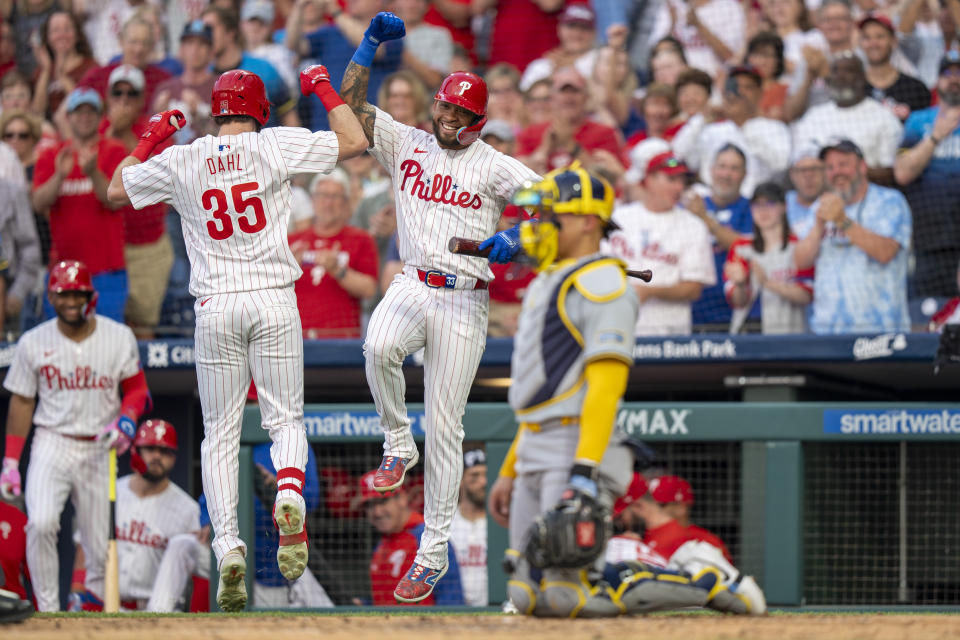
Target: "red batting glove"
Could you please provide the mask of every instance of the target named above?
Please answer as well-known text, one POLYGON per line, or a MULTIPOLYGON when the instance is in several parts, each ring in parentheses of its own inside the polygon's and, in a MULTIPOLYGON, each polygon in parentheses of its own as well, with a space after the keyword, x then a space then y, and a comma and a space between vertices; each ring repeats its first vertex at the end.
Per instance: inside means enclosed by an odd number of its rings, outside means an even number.
POLYGON ((153 115, 150 119, 146 130, 141 136, 140 140, 131 154, 143 163, 151 155, 154 149, 186 124, 186 118, 180 110, 168 110, 153 115))
POLYGON ((316 95, 324 105, 328 112, 339 106, 345 104, 333 88, 330 82, 330 77, 326 68, 322 65, 313 65, 301 71, 300 77, 301 90, 304 96, 316 95))

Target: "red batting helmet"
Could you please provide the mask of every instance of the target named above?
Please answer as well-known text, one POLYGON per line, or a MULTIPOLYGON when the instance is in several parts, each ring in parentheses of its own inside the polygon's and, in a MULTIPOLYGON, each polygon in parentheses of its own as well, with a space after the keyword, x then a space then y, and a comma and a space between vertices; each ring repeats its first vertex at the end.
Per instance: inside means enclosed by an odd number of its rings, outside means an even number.
POLYGON ((141 424, 134 439, 131 451, 131 466, 137 473, 146 473, 146 466, 137 449, 142 446, 152 446, 166 448, 177 452, 178 446, 177 435, 175 429, 171 423, 158 419, 150 419, 141 424))
POLYGON ((211 102, 212 116, 243 115, 253 117, 262 127, 269 120, 270 108, 263 82, 257 75, 251 72, 237 69, 226 72, 217 79, 213 88, 211 102))
POLYGON ((464 145, 468 145, 479 138, 481 129, 486 122, 486 111, 488 92, 484 80, 474 73, 465 71, 456 71, 445 77, 434 99, 462 107, 477 115, 475 122, 469 126, 460 128, 457 133, 457 140, 464 145))
POLYGON ((90 271, 84 263, 76 260, 67 260, 59 262, 51 269, 48 282, 48 293, 61 293, 67 291, 76 291, 87 292, 91 294, 90 299, 83 309, 83 314, 85 318, 92 314, 95 308, 98 296, 93 286, 90 271))

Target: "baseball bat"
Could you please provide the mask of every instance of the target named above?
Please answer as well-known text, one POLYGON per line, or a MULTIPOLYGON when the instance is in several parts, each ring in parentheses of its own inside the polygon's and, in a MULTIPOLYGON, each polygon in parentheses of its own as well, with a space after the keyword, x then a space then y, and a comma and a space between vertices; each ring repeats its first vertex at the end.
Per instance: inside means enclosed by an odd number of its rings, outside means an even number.
POLYGON ((109 494, 110 506, 109 529, 105 574, 104 612, 113 613, 119 612, 119 573, 117 543, 115 537, 116 528, 115 521, 117 461, 116 450, 112 447, 109 451, 109 494))
MULTIPOLYGON (((448 243, 448 250, 453 253, 463 255, 478 257, 488 257, 491 251, 490 247, 483 250, 479 249, 480 241, 458 237, 451 237, 448 243)), ((651 270, 626 270, 627 276, 639 279, 645 282, 650 282, 653 274, 651 270)))

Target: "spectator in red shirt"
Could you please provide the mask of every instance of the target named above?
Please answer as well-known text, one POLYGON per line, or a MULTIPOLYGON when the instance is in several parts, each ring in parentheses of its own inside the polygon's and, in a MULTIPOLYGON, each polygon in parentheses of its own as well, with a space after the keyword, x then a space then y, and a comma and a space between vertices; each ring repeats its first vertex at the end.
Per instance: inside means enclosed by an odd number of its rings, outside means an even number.
POLYGON ((148 63, 156 45, 152 25, 141 18, 134 16, 124 23, 120 33, 120 41, 122 53, 121 59, 117 62, 90 70, 83 78, 77 86, 94 88, 103 98, 107 93, 110 74, 120 65, 131 65, 143 71, 145 82, 144 115, 151 115, 146 112, 146 107, 151 104, 154 91, 159 84, 172 76, 160 66, 148 63))
MULTIPOLYGON (((383 606, 397 604, 393 596, 394 590, 411 558, 415 557, 424 526, 423 516, 410 508, 406 492, 403 488, 381 493, 373 488, 374 470, 363 475, 360 482, 361 500, 367 519, 381 536, 371 558, 370 574, 372 605, 383 606)), ((463 598, 459 567, 452 543, 448 548, 448 569, 445 575, 440 579, 431 595, 416 604, 421 606, 436 605, 463 605, 463 598)))
POLYGON ((509 62, 522 71, 532 61, 559 45, 557 26, 561 10, 567 4, 566 0, 473 0, 474 13, 481 14, 494 7, 496 11, 491 36, 488 64, 492 65, 501 62, 509 62))
MULTIPOLYGON (((99 136, 98 129, 104 106, 98 93, 90 88, 77 88, 65 100, 66 116, 72 140, 46 147, 40 152, 34 169, 32 199, 34 209, 49 216, 51 229, 50 265, 65 260, 80 260, 88 266, 93 276, 93 284, 99 295, 97 313, 123 323, 127 292, 127 278, 123 253, 124 245, 123 213, 110 208, 106 193, 110 177, 128 152, 120 142, 99 136)), ((45 297, 44 307, 46 318, 54 317, 53 308, 45 297)))
MULTIPOLYGON (((166 230, 167 204, 161 203, 138 210, 128 206, 122 209, 124 222, 125 238, 124 257, 127 271, 129 295, 126 306, 126 320, 138 339, 152 339, 159 320, 161 309, 174 259, 172 244, 166 230)), ((111 73, 108 84, 107 116, 100 127, 106 126, 105 135, 122 143, 128 153, 132 152, 149 122, 143 115, 145 79, 141 70, 130 65, 120 65, 111 73)), ((168 143, 158 146, 157 153, 168 147, 168 143)))
POLYGON ((352 215, 348 205, 349 179, 343 171, 339 169, 330 174, 317 176, 310 188, 314 209, 314 220, 311 228, 291 235, 289 241, 291 250, 303 269, 303 274, 295 285, 304 338, 361 338, 361 305, 363 300, 374 295, 377 291, 378 257, 374 239, 366 231, 346 225, 352 215))
POLYGON ((2 568, 3 588, 16 594, 23 599, 27 598, 25 585, 30 579, 26 559, 26 542, 25 529, 27 522, 27 517, 22 511, 12 504, 0 500, 0 538, 3 542, 0 546, 0 570, 2 568))
POLYGON ((687 481, 677 476, 663 476, 649 481, 650 494, 655 501, 663 507, 663 511, 685 529, 692 539, 703 541, 717 548, 721 551, 728 562, 733 562, 730 552, 719 537, 707 530, 691 523, 689 513, 694 501, 693 490, 687 481))
POLYGON ((454 43, 461 45, 467 52, 473 65, 476 65, 478 61, 475 50, 475 38, 471 25, 473 13, 471 6, 472 0, 432 0, 424 18, 425 23, 446 28, 450 33, 454 43))
POLYGON ((619 132, 608 126, 591 121, 587 108, 588 97, 586 79, 573 67, 564 67, 554 72, 551 99, 552 120, 529 126, 519 134, 517 142, 517 157, 535 171, 542 174, 570 164, 574 160, 580 161, 582 166, 589 171, 609 169, 612 162, 622 174, 624 165, 622 158, 622 140, 619 132))

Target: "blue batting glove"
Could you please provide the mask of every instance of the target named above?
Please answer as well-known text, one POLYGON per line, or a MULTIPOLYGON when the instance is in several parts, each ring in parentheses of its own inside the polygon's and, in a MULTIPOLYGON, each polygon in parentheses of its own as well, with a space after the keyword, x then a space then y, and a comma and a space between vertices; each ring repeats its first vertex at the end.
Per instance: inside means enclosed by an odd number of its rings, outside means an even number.
POLYGON ((371 40, 372 44, 380 45, 380 43, 401 38, 405 36, 405 26, 403 20, 396 15, 390 12, 379 12, 371 21, 369 26, 365 32, 364 36, 371 40))
POLYGON ((489 261, 493 263, 508 263, 512 261, 521 248, 519 237, 519 223, 513 227, 507 230, 498 233, 484 241, 479 246, 480 251, 491 247, 491 251, 488 257, 489 261))
POLYGON ((381 42, 402 38, 405 34, 405 27, 402 19, 390 12, 379 12, 371 21, 352 59, 353 62, 361 66, 368 67, 372 64, 377 48, 381 42))

